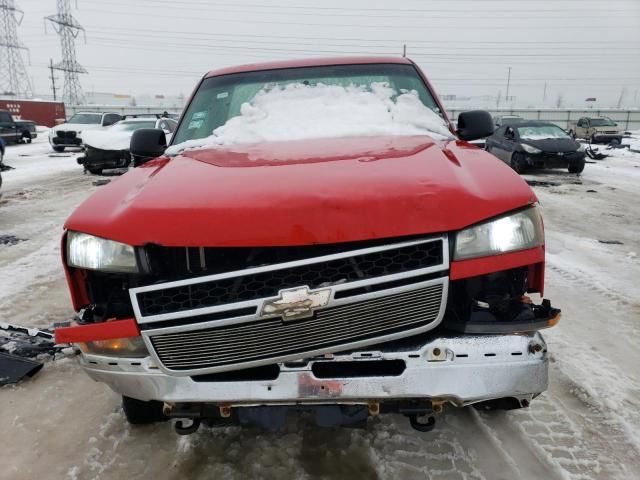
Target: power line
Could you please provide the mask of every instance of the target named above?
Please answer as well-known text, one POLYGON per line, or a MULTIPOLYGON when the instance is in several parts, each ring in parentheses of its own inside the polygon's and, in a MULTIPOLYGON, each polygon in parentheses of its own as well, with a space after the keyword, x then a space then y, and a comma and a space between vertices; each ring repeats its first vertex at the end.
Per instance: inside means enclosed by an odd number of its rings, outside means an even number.
MULTIPOLYGON (((368 28, 389 29, 400 28, 405 30, 418 28, 422 30, 426 28, 425 25, 385 24, 363 24, 331 23, 295 22, 296 26, 348 27, 361 28, 368 28)), ((214 19, 217 23, 240 23, 244 25, 253 24, 292 25, 291 21, 265 20, 234 19, 218 17, 214 19)), ((531 30, 558 29, 560 25, 548 25, 508 25, 492 26, 492 30, 531 30)), ((601 30, 609 28, 615 28, 616 30, 629 28, 638 29, 637 25, 605 25, 599 24, 597 29, 601 30)), ((85 10, 103 14, 125 14, 125 13, 112 10, 105 10, 89 8, 85 10)), ((175 15, 164 15, 152 13, 144 13, 149 17, 176 19, 175 15)), ((441 25, 428 25, 429 30, 450 30, 451 26, 441 25)), ((471 25, 466 25, 464 29, 485 29, 486 25, 479 23, 471 25)), ((584 30, 584 26, 579 24, 574 25, 561 25, 562 29, 577 29, 584 30)), ((189 17, 181 14, 180 19, 192 19, 199 20, 208 19, 205 17, 189 17)), ((130 15, 130 11, 126 14, 130 15)))
MULTIPOLYGON (((247 3, 238 3, 199 1, 191 1, 187 2, 176 0, 138 0, 137 6, 147 3, 153 3, 170 6, 177 6, 184 5, 192 6, 196 5, 212 7, 219 11, 218 7, 249 8, 253 9, 257 8, 293 11, 307 10, 344 12, 345 11, 354 11, 357 15, 362 16, 362 8, 318 6, 304 5, 306 6, 288 5, 284 5, 247 3)), ((452 12, 459 13, 469 12, 468 7, 461 10, 456 10, 450 7, 444 8, 379 8, 367 6, 366 11, 387 12, 429 13, 444 12, 450 13, 452 12)), ((505 0, 510 2, 510 7, 513 8, 514 14, 529 13, 557 13, 562 12, 575 13, 575 8, 543 9, 521 9, 511 0, 505 0)), ((605 13, 614 12, 623 12, 627 13, 632 9, 626 8, 620 9, 602 8, 604 9, 590 8, 589 12, 601 12, 605 13)), ((501 13, 502 14, 506 13, 503 7, 493 8, 483 6, 482 11, 501 13)), ((602 0, 577 0, 581 3, 592 1, 602 4, 602 0)), ((130 7, 132 3, 121 3, 130 7)), ((461 3, 466 0, 460 0, 456 3, 461 3)), ((547 0, 554 3, 558 0, 547 0)), ((314 11, 313 16, 319 13, 314 11)), ((467 0, 470 1, 477 2, 477 0, 467 0)), ((544 0, 538 0, 539 3, 544 0)))

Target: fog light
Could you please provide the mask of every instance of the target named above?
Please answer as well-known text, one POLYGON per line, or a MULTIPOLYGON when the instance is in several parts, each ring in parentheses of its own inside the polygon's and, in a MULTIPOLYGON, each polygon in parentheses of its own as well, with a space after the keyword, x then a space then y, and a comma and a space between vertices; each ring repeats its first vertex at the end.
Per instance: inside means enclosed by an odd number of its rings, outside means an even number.
POLYGON ((116 339, 102 340, 81 343, 77 344, 84 353, 103 355, 109 355, 125 357, 137 357, 141 358, 149 355, 148 351, 141 337, 131 337, 129 338, 120 338, 116 339))

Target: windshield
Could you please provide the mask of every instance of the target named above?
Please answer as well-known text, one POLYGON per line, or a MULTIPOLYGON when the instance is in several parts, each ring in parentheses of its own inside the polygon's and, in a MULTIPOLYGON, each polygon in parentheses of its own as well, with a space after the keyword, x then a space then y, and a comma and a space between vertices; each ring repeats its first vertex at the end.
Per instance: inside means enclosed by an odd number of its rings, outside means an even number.
MULTIPOLYGON (((354 123, 357 114, 345 110, 347 105, 352 106, 357 110, 358 106, 369 101, 364 94, 376 96, 383 101, 396 101, 404 94, 410 94, 419 105, 410 106, 415 110, 421 108, 436 118, 435 122, 446 129, 446 125, 433 97, 412 65, 392 64, 366 64, 311 67, 258 71, 232 74, 205 79, 186 111, 172 144, 209 137, 220 127, 233 125, 233 119, 270 115, 274 121, 278 115, 281 129, 288 123, 299 122, 289 128, 297 133, 306 129, 306 134, 313 135, 313 129, 319 137, 330 136, 320 128, 328 115, 333 114, 333 122, 354 123), (324 107, 321 120, 312 115, 320 110, 320 102, 324 107), (383 88, 391 92, 386 100, 381 98, 383 88), (273 110, 256 110, 271 100, 267 107, 273 110), (308 115, 297 115, 302 108, 307 108, 308 115), (261 105, 250 104, 254 99, 262 101, 261 105), (360 93, 359 99, 354 99, 360 93)), ((272 138, 260 130, 263 140, 272 138)), ((373 121, 365 117, 356 121, 373 121)), ((405 105, 412 102, 402 99, 405 105)))
POLYGON ((117 123, 110 127, 109 126, 110 130, 115 131, 134 131, 139 129, 148 128, 155 128, 156 122, 154 119, 149 121, 124 122, 117 123))
POLYGON ((566 132, 557 126, 547 125, 543 126, 532 126, 518 127, 518 133, 521 139, 528 140, 555 139, 570 138, 566 132))
POLYGON ((613 121, 607 118, 594 118, 590 119, 590 125, 593 126, 614 126, 615 124, 613 121))
POLYGON ((100 124, 102 120, 102 115, 98 113, 77 113, 72 116, 67 123, 76 124, 100 124))

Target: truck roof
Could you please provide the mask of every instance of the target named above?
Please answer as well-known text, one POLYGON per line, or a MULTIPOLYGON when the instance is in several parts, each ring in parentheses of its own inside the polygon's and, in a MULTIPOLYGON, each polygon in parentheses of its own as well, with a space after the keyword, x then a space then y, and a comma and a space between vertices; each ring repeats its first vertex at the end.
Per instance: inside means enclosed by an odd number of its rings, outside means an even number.
POLYGON ((412 64, 411 60, 405 57, 387 56, 350 56, 345 57, 312 58, 270 62, 247 64, 209 71, 205 76, 207 78, 216 76, 254 71, 282 69, 287 68, 312 67, 317 66, 340 65, 367 64, 385 63, 404 64, 412 64))

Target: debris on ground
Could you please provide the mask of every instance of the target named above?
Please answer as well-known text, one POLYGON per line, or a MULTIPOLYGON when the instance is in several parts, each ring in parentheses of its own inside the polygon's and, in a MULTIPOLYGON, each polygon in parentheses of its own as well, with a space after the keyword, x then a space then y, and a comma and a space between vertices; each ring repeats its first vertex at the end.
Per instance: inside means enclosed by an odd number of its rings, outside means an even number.
POLYGON ((93 182, 91 183, 95 186, 102 186, 108 184, 112 180, 108 179, 102 179, 93 182))
POLYGON ((603 240, 599 239, 598 241, 599 243, 615 245, 624 245, 624 243, 620 241, 616 240, 603 240))
POLYGON ((602 153, 600 153, 598 148, 594 148, 590 145, 589 144, 585 151, 586 155, 590 158, 596 160, 601 160, 608 157, 609 155, 602 153))
POLYGON ((545 187, 560 186, 560 183, 548 181, 530 180, 527 179, 526 181, 528 185, 533 186, 545 187))
POLYGON ((0 386, 4 385, 17 383, 25 377, 31 377, 43 368, 43 363, 25 358, 16 355, 1 353, 0 351, 0 386))
POLYGON ((585 191, 588 193, 598 193, 597 191, 592 189, 589 189, 585 191))
POLYGON ((14 245, 20 242, 25 241, 25 239, 20 238, 13 235, 0 235, 0 245, 14 245))

